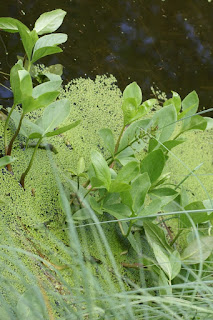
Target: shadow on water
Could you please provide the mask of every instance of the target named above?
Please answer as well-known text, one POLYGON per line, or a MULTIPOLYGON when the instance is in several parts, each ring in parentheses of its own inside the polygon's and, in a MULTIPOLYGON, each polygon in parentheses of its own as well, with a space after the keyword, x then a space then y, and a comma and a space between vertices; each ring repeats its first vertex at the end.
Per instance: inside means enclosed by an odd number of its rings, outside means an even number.
MULTIPOLYGON (((112 74, 117 78, 119 87, 123 90, 128 83, 136 80, 143 90, 145 99, 151 96, 150 86, 154 86, 169 94, 171 90, 176 91, 183 97, 192 90, 196 90, 200 98, 200 110, 213 107, 213 60, 212 56, 213 46, 212 38, 213 30, 213 4, 207 0, 170 1, 152 0, 63 0, 58 1, 50 0, 7 0, 0 3, 0 15, 13 17, 20 20, 30 27, 41 13, 58 8, 64 9, 67 13, 64 24, 59 30, 68 34, 70 38, 64 47, 64 53, 41 61, 48 64, 59 63, 65 65, 64 74, 65 83, 79 76, 94 78, 98 74, 112 74)), ((8 34, 1 32, 0 45, 0 71, 9 72, 10 67, 15 63, 17 53, 23 53, 17 34, 8 34)), ((10 94, 7 90, 1 87, 0 91, 3 103, 6 104, 10 94)), ((0 82, 8 86, 8 82, 1 73, 0 82)))

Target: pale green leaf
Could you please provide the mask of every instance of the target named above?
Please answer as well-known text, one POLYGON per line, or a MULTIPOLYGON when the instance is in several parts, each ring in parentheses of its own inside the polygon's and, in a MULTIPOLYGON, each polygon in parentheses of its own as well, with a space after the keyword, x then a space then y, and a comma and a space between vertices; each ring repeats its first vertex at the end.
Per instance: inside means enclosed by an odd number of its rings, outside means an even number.
POLYGON ((111 129, 107 128, 104 128, 99 131, 99 134, 102 139, 104 143, 104 147, 105 147, 109 150, 111 155, 113 156, 115 148, 115 146, 114 137, 112 132, 111 129))
POLYGON ((136 105, 140 105, 140 104, 142 100, 142 92, 140 88, 137 84, 138 83, 134 82, 130 84, 125 88, 125 89, 123 93, 123 98, 126 99, 132 98, 135 99, 136 103, 136 105))
POLYGON ((182 261, 186 264, 197 264, 202 262, 206 260, 210 255, 213 249, 213 237, 211 236, 204 236, 206 237, 201 237, 198 239, 196 239, 189 244, 184 250, 181 256, 182 261))
POLYGON ((63 10, 61 9, 57 9, 55 10, 41 14, 40 16, 35 23, 35 24, 34 28, 38 35, 41 35, 54 32, 56 30, 60 27, 66 14, 67 13, 63 10))
POLYGON ((111 173, 106 161, 102 155, 102 154, 95 150, 94 149, 91 153, 91 159, 92 163, 96 178, 103 182, 103 185, 108 191, 110 186, 111 180, 111 173))

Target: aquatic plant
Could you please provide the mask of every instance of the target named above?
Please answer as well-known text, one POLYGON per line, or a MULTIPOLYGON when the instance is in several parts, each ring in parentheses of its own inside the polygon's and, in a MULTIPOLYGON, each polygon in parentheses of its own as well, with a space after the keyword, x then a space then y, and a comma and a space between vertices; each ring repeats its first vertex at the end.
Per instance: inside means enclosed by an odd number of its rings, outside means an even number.
POLYGON ((28 62, 20 60, 11 68, 10 79, 15 101, 8 115, 4 128, 5 155, 0 162, 1 168, 15 160, 10 156, 12 148, 16 158, 14 164, 14 178, 3 168, 1 180, 5 198, 1 199, 3 216, 1 222, 5 234, 1 236, 1 292, 0 309, 4 319, 148 319, 188 319, 192 317, 202 318, 210 313, 209 308, 212 304, 208 294, 212 294, 210 274, 212 263, 212 246, 211 223, 213 215, 212 199, 205 189, 206 199, 190 199, 189 192, 184 186, 189 178, 196 177, 197 166, 177 182, 172 181, 167 168, 175 147, 180 147, 185 141, 180 135, 196 130, 204 131, 212 128, 212 119, 197 114, 199 100, 195 91, 191 92, 182 100, 176 92, 160 106, 158 100, 152 99, 142 102, 142 91, 135 82, 128 85, 122 94, 111 80, 101 76, 96 82, 86 79, 74 80, 65 90, 61 90, 61 77, 44 71, 45 82, 33 87, 31 65, 45 53, 60 52, 55 43, 42 50, 32 44, 35 36, 55 31, 62 22, 65 14, 61 9, 41 15, 35 24, 34 31, 30 31, 14 18, 0 18, 0 28, 12 32, 20 32, 28 62), (16 178, 30 154, 32 158, 19 181, 25 189, 19 187, 16 178), (36 159, 35 154, 41 151, 32 173, 33 179, 24 184, 26 176, 36 159), (129 270, 138 269, 140 273, 135 276, 129 270), (7 146, 7 134, 13 136, 7 146), (43 141, 47 150, 39 150, 43 141), (81 91, 85 94, 75 96, 75 91, 81 91), (15 133, 11 134, 13 124, 16 128, 15 133), (50 143, 46 144, 46 138, 50 138, 50 143), (93 117, 98 114, 99 122, 93 117), (106 110, 108 117, 102 116, 106 110), (51 150, 55 150, 54 159, 51 150))

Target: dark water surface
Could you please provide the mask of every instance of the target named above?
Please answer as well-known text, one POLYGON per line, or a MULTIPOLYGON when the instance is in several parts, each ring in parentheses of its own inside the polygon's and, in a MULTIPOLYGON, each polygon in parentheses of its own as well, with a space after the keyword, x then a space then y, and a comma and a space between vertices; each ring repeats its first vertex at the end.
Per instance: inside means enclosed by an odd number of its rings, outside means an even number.
MULTIPOLYGON (((33 27, 35 21, 41 13, 58 8, 64 9, 67 13, 64 23, 58 31, 68 33, 69 38, 64 47, 64 53, 40 61, 47 64, 61 63, 65 66, 64 75, 65 83, 76 77, 92 77, 108 73, 113 75, 117 78, 119 87, 123 90, 128 83, 135 80, 141 86, 145 98, 149 98, 152 94, 150 90, 151 86, 158 86, 160 90, 168 93, 172 90, 176 91, 183 97, 192 90, 196 90, 200 98, 200 109, 213 107, 213 4, 207 0, 181 0, 177 1, 145 0, 40 0, 0 0, 0 16, 8 16, 19 19, 29 27, 33 27)), ((10 67, 15 63, 17 53, 21 54, 23 50, 17 34, 7 34, 1 31, 0 46, 0 71, 9 72, 10 67)), ((6 104, 7 99, 10 95, 7 90, 0 87, 1 103, 6 104)), ((0 73, 0 82, 8 86, 8 82, 0 73)))

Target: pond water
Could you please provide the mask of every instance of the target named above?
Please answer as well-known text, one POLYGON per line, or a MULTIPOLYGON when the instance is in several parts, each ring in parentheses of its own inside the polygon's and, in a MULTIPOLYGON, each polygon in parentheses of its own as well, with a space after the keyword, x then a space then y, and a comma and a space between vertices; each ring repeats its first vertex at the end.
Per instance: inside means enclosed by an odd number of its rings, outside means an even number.
MULTIPOLYGON (((58 31, 68 33, 69 38, 64 47, 64 53, 41 61, 47 64, 61 63, 65 66, 64 73, 65 83, 76 77, 89 77, 94 79, 96 75, 112 74, 117 78, 119 87, 122 91, 129 82, 136 81, 143 90, 144 98, 149 98, 152 94, 150 87, 158 88, 168 94, 173 90, 178 92, 183 97, 192 90, 196 90, 200 98, 200 110, 213 107, 213 60, 212 56, 213 46, 212 36, 213 32, 213 3, 206 0, 181 0, 177 1, 145 0, 64 0, 57 1, 52 0, 1 0, 0 7, 0 15, 19 19, 30 28, 41 13, 58 8, 64 9, 67 13, 64 23, 58 31)), ((0 71, 7 72, 15 62, 17 53, 22 54, 22 49, 17 35, 1 32, 0 43, 0 71)), ((1 103, 7 106, 11 94, 0 86, 1 103)), ((0 82, 8 86, 8 80, 0 73, 0 82)), ((206 114, 213 116, 213 112, 206 114)))

